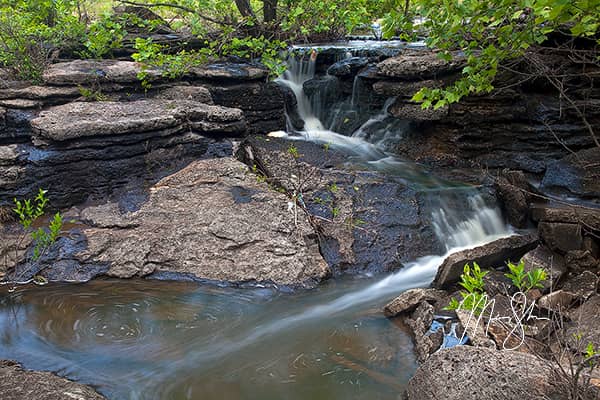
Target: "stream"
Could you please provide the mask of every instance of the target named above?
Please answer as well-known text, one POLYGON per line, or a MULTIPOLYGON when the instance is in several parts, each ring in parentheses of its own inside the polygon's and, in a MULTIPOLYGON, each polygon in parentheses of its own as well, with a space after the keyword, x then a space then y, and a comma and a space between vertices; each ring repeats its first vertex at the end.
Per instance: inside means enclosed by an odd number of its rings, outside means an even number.
POLYGON ((383 317, 382 306, 395 296, 410 288, 427 286, 447 254, 488 242, 511 233, 495 205, 486 203, 475 189, 436 178, 423 168, 390 153, 390 144, 402 139, 402 126, 388 121, 385 107, 370 117, 351 136, 334 132, 335 118, 343 120, 355 102, 354 95, 336 110, 319 110, 303 93, 302 84, 314 76, 314 61, 309 58, 291 60, 289 71, 278 81, 294 90, 305 127, 277 134, 291 139, 326 143, 347 154, 349 163, 400 177, 417 188, 447 188, 467 197, 465 208, 455 209, 442 205, 432 211, 435 231, 440 241, 445 244, 446 253, 424 257, 407 264, 399 271, 387 276, 371 278, 344 277, 330 281, 313 290, 288 293, 271 287, 238 288, 194 283, 141 280, 98 280, 84 284, 50 284, 42 288, 32 286, 0 287, 0 359, 16 359, 27 368, 52 371, 74 380, 92 385, 110 399, 178 400, 193 399, 398 399, 417 366, 410 337, 396 322, 383 317), (323 115, 339 114, 325 123, 323 115))

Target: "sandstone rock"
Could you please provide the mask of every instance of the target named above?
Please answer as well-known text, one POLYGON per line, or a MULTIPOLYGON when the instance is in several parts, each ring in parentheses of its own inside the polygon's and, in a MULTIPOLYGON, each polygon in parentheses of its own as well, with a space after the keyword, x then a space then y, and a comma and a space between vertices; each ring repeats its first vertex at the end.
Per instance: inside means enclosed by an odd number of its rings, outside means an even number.
POLYGON ((452 60, 448 62, 438 57, 437 53, 430 51, 422 51, 405 51, 397 56, 385 60, 377 65, 379 75, 408 80, 434 77, 438 75, 446 75, 460 70, 465 64, 466 59, 462 56, 458 54, 454 54, 452 60))
POLYGON ((90 387, 61 378, 51 373, 47 372, 28 371, 23 369, 19 364, 11 361, 4 360, 0 362, 0 397, 4 400, 20 400, 24 399, 33 400, 63 400, 67 399, 86 400, 100 400, 106 399, 90 387))
POLYGON ((545 244, 551 249, 559 252, 563 254, 571 250, 581 250, 583 242, 582 231, 580 224, 562 223, 539 222, 538 229, 540 237, 545 244))
POLYGON ((522 171, 511 171, 505 170, 495 182, 495 187, 502 204, 509 223, 518 228, 526 228, 528 223, 529 203, 531 199, 532 188, 522 171))
POLYGON ((202 86, 185 86, 174 86, 163 90, 158 93, 154 98, 173 100, 189 100, 202 103, 209 104, 214 104, 210 91, 206 88, 202 86))
POLYGON ((373 89, 375 93, 389 97, 394 96, 412 97, 416 92, 423 88, 432 88, 439 87, 443 84, 441 81, 433 80, 421 80, 419 81, 378 81, 373 84, 373 89))
POLYGON ((597 293, 598 288, 599 276, 589 271, 585 271, 580 274, 568 277, 562 288, 564 290, 570 292, 574 295, 574 298, 580 301, 585 301, 597 293))
POLYGON ((571 250, 566 253, 565 258, 567 264, 570 270, 576 273, 588 271, 592 271, 597 272, 600 268, 600 259, 593 256, 591 251, 587 250, 571 250))
POLYGON ((408 383, 407 394, 407 400, 430 400, 439 399, 442 392, 444 398, 449 400, 468 399, 490 400, 503 399, 532 399, 563 398, 548 362, 529 354, 512 351, 498 351, 486 348, 466 346, 458 346, 453 348, 442 350, 434 354, 422 365, 418 368, 415 374, 408 383))
MULTIPOLYGON (((53 64, 44 72, 43 77, 44 82, 49 85, 65 86, 97 84, 105 82, 118 83, 139 83, 138 74, 141 70, 141 66, 137 62, 114 60, 77 60, 73 61, 53 64)), ((155 80, 160 78, 161 72, 153 69, 144 70, 149 80, 155 80)))
POLYGON ((213 80, 217 81, 230 80, 258 80, 265 79, 268 74, 268 70, 264 67, 259 65, 226 63, 222 63, 220 64, 213 64, 192 68, 189 73, 194 78, 213 80))
POLYGON ((4 89, 0 90, 0 100, 17 99, 42 100, 56 98, 66 99, 80 97, 80 90, 76 87, 62 87, 40 86, 28 86, 23 88, 18 88, 4 89))
POLYGON ((546 246, 538 246, 537 248, 529 252, 523 256, 525 267, 525 271, 528 272, 541 267, 547 273, 547 280, 543 282, 543 290, 549 290, 555 288, 558 283, 567 271, 567 266, 564 259, 561 255, 551 252, 546 246))
POLYGON ((151 189, 149 197, 135 212, 121 212, 118 206, 108 205, 88 208, 81 214, 89 228, 82 229, 83 241, 74 246, 64 243, 54 259, 46 260, 47 267, 42 273, 53 280, 61 280, 61 268, 67 268, 65 274, 72 274, 73 260, 78 262, 80 270, 89 268, 109 276, 123 278, 151 276, 161 279, 196 279, 237 282, 256 282, 311 287, 330 276, 330 270, 319 253, 317 238, 305 215, 300 213, 296 227, 293 214, 288 209, 288 197, 273 190, 265 183, 259 183, 246 166, 230 158, 220 158, 194 162, 182 170, 161 180, 151 189), (102 272, 101 265, 107 265, 106 271, 102 272))
POLYGON ((478 320, 478 317, 473 312, 466 310, 456 310, 456 314, 471 343, 473 346, 491 348, 495 349, 496 345, 494 341, 486 335, 485 319, 478 320))
POLYGON ((596 349, 600 348, 600 329, 597 328, 600 326, 600 295, 596 295, 568 314, 569 318, 573 321, 573 325, 567 329, 565 337, 573 350, 583 351, 590 342, 596 349))
POLYGON ((142 133, 152 131, 163 131, 168 130, 177 132, 183 129, 192 129, 206 133, 243 133, 246 125, 241 110, 203 104, 191 101, 159 100, 141 100, 141 101, 118 103, 120 102, 72 103, 51 108, 40 113, 39 117, 33 120, 31 124, 35 134, 52 141, 64 141, 86 137, 120 135, 131 133, 142 133))
POLYGON ((399 314, 409 312, 418 306, 418 304, 424 301, 433 302, 439 301, 445 294, 445 292, 432 289, 415 288, 407 290, 387 304, 384 308, 384 315, 389 318, 398 316, 399 314))
POLYGON ((8 108, 25 109, 40 108, 43 104, 42 102, 34 100, 20 99, 9 99, 5 100, 0 100, 0 106, 8 108))
POLYGON ((549 165, 542 181, 542 187, 549 189, 554 189, 565 190, 576 195, 591 197, 600 197, 600 147, 594 147, 590 149, 580 151, 575 154, 568 155, 561 160, 555 162, 549 165))
POLYGON ((550 293, 541 297, 538 301, 538 305, 543 308, 559 312, 564 312, 572 305, 576 298, 576 295, 570 291, 561 289, 550 293))
POLYGON ((490 268, 503 266, 505 262, 510 260, 514 262, 518 261, 525 253, 537 246, 538 242, 538 237, 534 234, 528 234, 526 235, 515 235, 507 238, 503 238, 475 248, 458 252, 448 256, 439 268, 433 283, 433 286, 439 289, 448 287, 459 280, 465 264, 476 262, 483 268, 490 268))
POLYGON ((532 218, 536 221, 541 222, 565 223, 585 225, 591 229, 600 231, 600 209, 596 210, 588 208, 572 207, 567 208, 563 207, 552 207, 540 204, 535 204, 531 209, 532 218))
POLYGON ((423 109, 421 105, 416 103, 408 102, 399 99, 389 107, 388 112, 395 117, 401 119, 413 121, 435 121, 443 119, 448 113, 448 107, 442 107, 437 110, 432 107, 423 109))
POLYGON ((329 67, 327 70, 327 74, 333 76, 343 77, 347 77, 356 75, 359 70, 365 67, 369 64, 369 59, 365 57, 350 57, 337 62, 329 67))

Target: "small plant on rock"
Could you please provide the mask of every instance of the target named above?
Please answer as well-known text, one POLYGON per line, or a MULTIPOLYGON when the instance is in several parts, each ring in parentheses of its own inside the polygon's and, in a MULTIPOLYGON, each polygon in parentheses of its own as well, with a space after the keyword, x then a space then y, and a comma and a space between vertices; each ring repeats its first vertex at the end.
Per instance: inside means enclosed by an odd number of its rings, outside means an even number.
POLYGON ((20 224, 24 230, 25 235, 30 233, 34 244, 33 254, 30 261, 36 261, 46 252, 51 245, 55 243, 59 236, 63 225, 63 219, 60 213, 56 213, 47 228, 41 227, 33 231, 32 225, 36 220, 44 215, 48 200, 45 195, 46 191, 40 188, 34 200, 26 199, 22 201, 14 199, 15 205, 14 211, 18 216, 20 224))
POLYGON ((547 279, 547 274, 545 270, 541 268, 536 268, 525 273, 525 264, 524 259, 521 259, 519 263, 515 264, 509 261, 507 264, 509 272, 504 275, 511 280, 514 286, 518 288, 520 291, 525 293, 535 288, 543 288, 542 282, 547 279))
POLYGON ((488 272, 486 271, 482 271, 479 265, 474 262, 472 268, 468 263, 464 266, 459 285, 463 287, 466 290, 460 292, 462 300, 452 298, 449 304, 445 309, 448 310, 455 310, 462 309, 474 312, 477 316, 482 312, 485 307, 487 300, 487 296, 485 292, 483 279, 488 272))

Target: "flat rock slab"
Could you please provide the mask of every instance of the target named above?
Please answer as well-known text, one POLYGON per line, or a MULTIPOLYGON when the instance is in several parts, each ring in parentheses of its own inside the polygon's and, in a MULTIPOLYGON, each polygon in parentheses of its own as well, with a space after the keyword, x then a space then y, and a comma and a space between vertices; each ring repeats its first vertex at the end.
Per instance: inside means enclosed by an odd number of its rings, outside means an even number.
POLYGON ((52 98, 72 98, 81 96, 80 89, 77 87, 63 87, 41 86, 29 86, 22 88, 18 88, 0 89, 0 100, 16 99, 42 100, 52 98))
POLYGON ((407 394, 407 400, 430 400, 443 398, 448 400, 471 399, 486 400, 509 399, 535 399, 562 398, 560 388, 555 385, 555 380, 549 362, 538 358, 532 355, 514 351, 499 351, 481 347, 459 346, 442 350, 435 353, 422 365, 418 368, 415 374, 408 383, 407 394))
POLYGON ((433 283, 433 286, 440 289, 449 287, 460 279, 465 264, 476 262, 484 269, 503 266, 506 261, 511 261, 516 262, 527 252, 537 247, 538 242, 538 238, 536 234, 531 233, 526 235, 516 235, 494 241, 481 246, 451 254, 447 257, 439 268, 433 283))
POLYGON ((383 61, 377 65, 377 71, 380 76, 409 80, 415 80, 434 77, 459 71, 465 64, 465 57, 454 53, 454 58, 450 61, 446 61, 438 57, 438 53, 432 51, 420 50, 407 50, 396 56, 383 61))
MULTIPOLYGON (((138 74, 142 69, 140 64, 132 61, 108 60, 77 60, 73 61, 53 64, 44 72, 43 77, 44 82, 48 85, 55 85, 59 86, 68 85, 81 85, 96 84, 104 82, 121 83, 130 83, 139 82, 138 74)), ((148 80, 157 79, 160 75, 160 71, 149 69, 145 71, 148 80)))
MULTIPOLYGON (((288 197, 271 189, 266 183, 260 183, 245 165, 232 158, 218 158, 194 162, 182 170, 159 181, 150 191, 149 198, 135 212, 121 213, 118 204, 111 203, 86 209, 81 212, 81 218, 88 227, 82 230, 86 244, 86 249, 70 254, 66 245, 45 273, 57 280, 61 279, 59 268, 62 258, 78 261, 80 270, 99 265, 109 265, 105 275, 122 278, 152 276, 161 279, 198 279, 216 281, 273 283, 279 285, 311 287, 330 276, 330 270, 320 254, 316 234, 304 215, 298 215, 297 225, 288 207, 288 197)), ((62 279, 69 279, 69 270, 62 279)))
POLYGON ((12 361, 0 360, 0 398, 4 400, 64 400, 68 399, 83 400, 102 400, 106 399, 90 387, 67 380, 48 372, 29 371, 22 369, 20 365, 12 361))
POLYGON ((84 137, 104 136, 188 128, 192 128, 203 133, 242 133, 246 126, 242 111, 238 109, 209 105, 187 100, 175 100, 154 99, 129 102, 76 102, 54 107, 44 111, 36 118, 31 121, 31 126, 35 134, 43 138, 53 141, 63 141, 76 139, 84 137))

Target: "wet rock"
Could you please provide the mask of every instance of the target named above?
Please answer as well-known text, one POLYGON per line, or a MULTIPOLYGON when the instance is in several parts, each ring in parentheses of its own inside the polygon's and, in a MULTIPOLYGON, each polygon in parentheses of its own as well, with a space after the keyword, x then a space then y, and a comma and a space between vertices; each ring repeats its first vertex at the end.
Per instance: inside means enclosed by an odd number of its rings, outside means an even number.
POLYGON ((549 165, 542 182, 542 187, 549 189, 563 190, 576 195, 591 197, 600 197, 600 147, 594 147, 590 149, 580 151, 575 154, 568 155, 561 160, 553 163, 549 165))
POLYGON ((0 131, 4 129, 6 126, 6 109, 0 107, 0 131))
POLYGON ((484 400, 507 399, 532 399, 561 398, 561 393, 548 362, 532 355, 513 351, 498 351, 486 348, 466 346, 458 346, 453 348, 441 350, 430 357, 427 362, 420 366, 407 385, 407 400, 427 400, 439 399, 441 392, 446 399, 475 399, 484 400))
POLYGON ((522 257, 525 265, 525 271, 528 272, 540 268, 547 272, 547 281, 542 282, 544 291, 550 290, 556 287, 558 283, 567 271, 567 266, 564 257, 551 251, 545 246, 538 246, 537 248, 529 252, 522 257))
POLYGON ((397 56, 385 60, 377 65, 379 75, 408 80, 427 78, 435 77, 439 75, 446 75, 460 70, 465 64, 466 59, 462 56, 454 53, 452 61, 446 61, 440 58, 436 52, 430 51, 409 51, 403 52, 397 56))
POLYGON ((596 294, 598 290, 599 276, 590 271, 584 271, 583 273, 569 277, 561 288, 565 291, 571 292, 577 300, 582 301, 588 300, 592 296, 596 294))
POLYGON ((44 139, 55 141, 63 141, 77 139, 84 137, 122 135, 132 133, 142 133, 152 131, 165 131, 176 132, 186 129, 191 129, 204 133, 218 133, 239 134, 243 133, 246 127, 241 110, 209 105, 190 101, 160 100, 143 100, 132 102, 126 102, 72 103, 51 108, 40 113, 39 117, 31 121, 34 133, 44 139))
POLYGON ((422 210, 422 204, 418 192, 410 188, 401 180, 367 171, 346 172, 338 169, 347 159, 344 153, 309 142, 284 140, 275 138, 251 137, 240 145, 239 158, 265 175, 268 182, 290 194, 300 190, 308 212, 315 216, 314 221, 320 234, 321 251, 335 273, 354 272, 382 273, 395 270, 420 256, 430 254, 441 245, 434 235, 431 225, 425 223, 432 215, 422 210), (288 152, 291 145, 298 154, 297 160, 288 152))
MULTIPOLYGON (((73 61, 53 64, 44 72, 43 79, 46 84, 60 86, 97 85, 104 82, 121 83, 139 83, 138 74, 141 70, 141 65, 135 62, 115 60, 77 60, 73 61)), ((159 79, 161 75, 160 71, 152 69, 146 69, 145 72, 148 80, 150 81, 159 79)))
POLYGON ((563 254, 569 251, 581 249, 583 243, 582 230, 579 224, 562 223, 540 222, 538 225, 538 229, 540 237, 545 244, 552 250, 563 254))
POLYGON ((448 107, 442 107, 438 109, 434 109, 433 107, 423 109, 421 105, 416 103, 408 102, 399 99, 389 107, 388 112, 395 117, 401 119, 413 121, 434 121, 443 119, 448 113, 448 107))
POLYGON ((433 282, 433 286, 439 289, 446 288, 458 281, 463 271, 465 264, 476 262, 483 268, 491 268, 504 266, 506 261, 517 261, 526 253, 536 247, 538 243, 538 237, 534 233, 525 235, 517 235, 496 240, 485 245, 455 253, 447 257, 439 268, 436 276, 433 282))
POLYGON ((20 400, 24 399, 33 400, 62 400, 66 399, 87 400, 100 400, 106 399, 90 387, 76 383, 60 377, 48 372, 28 371, 23 369, 20 365, 12 361, 0 360, 0 397, 4 400, 20 400))
POLYGON ((407 290, 387 304, 384 308, 384 315, 389 318, 398 316, 399 314, 409 312, 413 310, 422 302, 425 301, 434 303, 440 300, 445 294, 445 292, 433 289, 416 288, 407 290))
POLYGON ((214 104, 210 91, 206 88, 202 86, 188 86, 179 85, 167 88, 159 92, 155 97, 155 98, 171 100, 188 100, 208 104, 214 104))
POLYGON ((107 265, 106 275, 121 278, 152 276, 187 277, 194 279, 237 282, 254 282, 311 287, 330 276, 330 270, 320 254, 316 235, 304 214, 298 216, 296 225, 293 213, 288 210, 288 197, 273 190, 265 183, 259 183, 246 166, 231 158, 220 158, 194 162, 182 170, 161 180, 150 189, 150 195, 137 211, 122 212, 114 205, 90 207, 81 213, 88 227, 81 230, 85 243, 85 249, 71 251, 63 247, 53 265, 42 273, 61 281, 60 260, 65 259, 76 259, 81 267, 107 265))
POLYGON ((426 301, 420 303, 412 313, 405 321, 406 325, 410 328, 415 342, 415 353, 419 362, 423 362, 434 352, 440 347, 441 343, 438 343, 439 335, 433 336, 428 335, 428 331, 434 319, 434 307, 426 301))
POLYGON ((256 81, 244 82, 239 82, 235 80, 226 80, 223 82, 215 82, 209 81, 204 86, 210 90, 214 103, 225 107, 238 108, 242 110, 248 126, 247 134, 263 134, 279 130, 284 130, 286 126, 286 122, 284 112, 285 106, 284 101, 289 92, 274 82, 260 82, 256 81))
POLYGON ((369 59, 365 57, 350 57, 337 62, 329 67, 326 74, 339 77, 347 77, 356 75, 359 70, 365 67, 369 64, 369 59))

